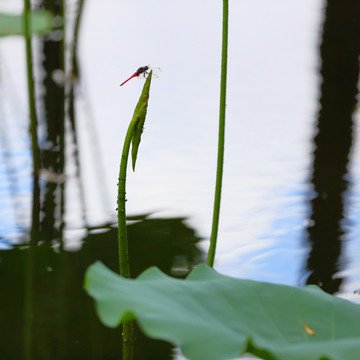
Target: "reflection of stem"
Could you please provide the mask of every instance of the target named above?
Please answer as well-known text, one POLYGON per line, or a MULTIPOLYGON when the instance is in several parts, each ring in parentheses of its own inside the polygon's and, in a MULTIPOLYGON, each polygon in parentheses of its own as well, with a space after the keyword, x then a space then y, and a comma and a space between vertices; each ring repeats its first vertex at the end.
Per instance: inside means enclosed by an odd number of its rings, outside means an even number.
POLYGON ((32 54, 31 46, 30 15, 30 0, 24 0, 24 6, 23 21, 25 41, 26 48, 27 70, 28 94, 28 98, 30 117, 30 128, 32 143, 33 171, 33 198, 32 221, 32 228, 39 229, 39 217, 40 209, 37 195, 40 193, 39 184, 40 156, 38 144, 37 131, 37 123, 38 125, 35 106, 35 95, 33 77, 32 54))
MULTIPOLYGON (((37 120, 35 106, 35 99, 33 77, 32 59, 31 40, 31 36, 29 20, 30 14, 30 0, 24 0, 24 5, 23 22, 25 39, 27 66, 28 94, 28 98, 30 117, 30 128, 32 143, 33 171, 33 197, 32 220, 32 224, 31 239, 34 230, 39 228, 39 204, 38 200, 39 188, 39 178, 40 160, 37 136, 37 120)), ((27 264, 25 284, 25 290, 24 337, 24 358, 27 360, 31 360, 32 346, 32 279, 33 261, 32 242, 30 239, 30 246, 27 260, 27 264)))
POLYGON ((38 233, 40 224, 39 220, 40 208, 40 204, 39 200, 40 196, 39 178, 40 162, 40 157, 37 134, 37 119, 35 105, 35 95, 33 77, 32 54, 31 45, 30 12, 30 0, 24 0, 23 23, 25 42, 27 65, 28 98, 30 117, 30 128, 32 143, 33 171, 33 193, 32 216, 32 224, 30 244, 28 254, 25 281, 24 330, 24 359, 30 360, 32 356, 32 335, 33 331, 32 327, 33 309, 32 295, 33 275, 34 256, 33 252, 34 242, 36 238, 34 233, 38 233))
POLYGON ((71 62, 72 73, 71 75, 75 77, 73 78, 78 78, 79 73, 78 75, 79 68, 78 70, 77 53, 78 41, 81 16, 83 12, 83 6, 84 2, 83 0, 79 0, 78 4, 76 20, 75 19, 74 34, 72 47, 71 62))
MULTIPOLYGON (((77 11, 75 19, 73 38, 72 42, 70 59, 69 94, 69 117, 73 132, 73 139, 75 147, 74 155, 77 171, 76 175, 79 183, 80 198, 83 214, 83 220, 86 226, 87 227, 85 195, 81 181, 81 170, 79 160, 79 147, 77 143, 77 138, 75 118, 74 88, 76 84, 80 84, 80 71, 77 53, 79 38, 80 26, 84 8, 84 0, 79 0, 77 6, 77 11)), ((109 197, 106 191, 106 187, 103 185, 106 179, 104 181, 105 173, 103 166, 101 156, 101 151, 96 134, 98 133, 96 129, 90 102, 84 97, 87 121, 87 127, 89 138, 91 145, 90 149, 92 152, 93 163, 96 167, 95 172, 103 208, 104 212, 108 212, 110 206, 108 202, 109 197)), ((84 80, 82 77, 81 82, 82 84, 81 89, 87 89, 86 83, 84 87, 84 80)))
MULTIPOLYGON (((63 249, 64 246, 63 233, 65 227, 65 223, 64 219, 65 215, 65 182, 60 184, 60 215, 59 219, 61 222, 59 228, 59 241, 60 249, 63 249)), ((65 59, 66 45, 66 33, 65 10, 65 1, 63 0, 61 2, 61 16, 63 20, 61 29, 63 34, 60 44, 61 63, 60 63, 64 74, 66 74, 66 63, 65 59)), ((60 164, 60 173, 65 173, 65 125, 61 126, 61 136, 59 136, 60 147, 61 151, 59 152, 60 164)), ((64 125, 66 120, 65 110, 64 107, 62 113, 63 117, 62 122, 64 125)), ((62 96, 62 106, 65 107, 65 100, 62 96)))
POLYGON ((88 228, 88 223, 86 215, 86 210, 85 193, 82 178, 82 173, 80 161, 78 136, 76 126, 75 92, 75 87, 79 80, 79 72, 77 56, 78 40, 80 21, 83 11, 83 0, 79 0, 78 3, 73 35, 70 58, 69 72, 68 76, 69 80, 67 83, 69 84, 68 97, 68 115, 72 132, 72 138, 74 146, 74 150, 73 153, 76 171, 75 175, 78 183, 82 218, 85 228, 88 228))
POLYGON ((207 263, 209 266, 213 266, 215 255, 220 210, 221 190, 222 184, 223 164, 224 152, 225 130, 225 118, 226 96, 226 86, 227 64, 228 33, 228 0, 223 0, 223 18, 222 41, 222 50, 221 73, 220 105, 219 124, 218 147, 217 167, 215 191, 214 207, 213 212, 212 230, 210 240, 210 246, 208 254, 207 263))
POLYGON ((24 301, 24 327, 23 338, 24 336, 23 348, 24 360, 32 360, 32 345, 33 341, 32 337, 33 331, 33 295, 32 291, 33 287, 33 276, 34 254, 34 245, 32 241, 30 241, 30 245, 27 252, 26 257, 25 280, 25 285, 24 294, 25 292, 24 301))
POLYGON ((38 144, 37 135, 37 119, 35 105, 35 95, 33 77, 32 55, 31 44, 31 38, 29 18, 30 18, 30 0, 24 0, 24 9, 23 20, 25 40, 26 49, 27 69, 28 93, 28 97, 30 116, 30 127, 32 143, 32 151, 33 161, 34 173, 38 173, 40 166, 40 160, 38 144))

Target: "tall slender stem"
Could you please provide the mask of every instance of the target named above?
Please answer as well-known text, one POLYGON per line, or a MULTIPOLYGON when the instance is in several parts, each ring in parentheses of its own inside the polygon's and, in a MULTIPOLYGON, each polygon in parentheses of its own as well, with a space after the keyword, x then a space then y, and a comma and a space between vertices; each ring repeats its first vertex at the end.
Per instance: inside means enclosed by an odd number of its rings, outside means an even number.
POLYGON ((127 131, 123 147, 122 155, 120 165, 119 177, 118 190, 118 240, 119 262, 119 271, 120 275, 126 278, 130 278, 130 272, 128 250, 127 238, 126 217, 126 209, 125 205, 126 201, 126 181, 128 158, 131 141, 135 122, 131 121, 127 131))
POLYGON ((225 131, 225 119, 226 97, 227 64, 228 33, 228 0, 223 0, 223 16, 222 39, 222 49, 221 72, 220 97, 219 129, 218 140, 217 172, 216 177, 215 194, 213 214, 212 228, 210 240, 210 246, 207 259, 207 263, 209 266, 213 266, 214 262, 216 247, 220 210, 220 209, 223 168, 224 151, 225 131))
MULTIPOLYGON (((118 189, 118 240, 119 262, 119 271, 120 275, 126 278, 130 278, 130 272, 128 248, 126 221, 126 181, 128 158, 130 146, 136 121, 132 120, 127 131, 124 143, 120 165, 118 189)), ((131 321, 125 321, 122 326, 123 336, 123 360, 132 360, 133 342, 133 326, 131 321)))
MULTIPOLYGON (((130 145, 132 142, 132 154, 133 170, 134 170, 143 127, 145 121, 149 97, 150 84, 151 84, 152 71, 150 71, 135 109, 134 114, 128 128, 125 138, 120 165, 118 188, 118 238, 119 260, 119 267, 120 275, 126 278, 130 278, 130 272, 126 223, 126 180, 127 168, 130 145)), ((131 321, 123 321, 123 360, 132 360, 133 354, 133 325, 131 321)))

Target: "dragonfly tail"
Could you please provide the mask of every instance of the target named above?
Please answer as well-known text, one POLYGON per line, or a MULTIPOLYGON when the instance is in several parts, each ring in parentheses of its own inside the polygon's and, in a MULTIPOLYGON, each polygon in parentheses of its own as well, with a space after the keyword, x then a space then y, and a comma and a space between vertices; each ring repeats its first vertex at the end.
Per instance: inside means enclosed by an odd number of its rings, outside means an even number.
POLYGON ((134 73, 133 75, 121 84, 119 85, 122 86, 123 86, 123 85, 134 77, 137 76, 137 73, 134 73))

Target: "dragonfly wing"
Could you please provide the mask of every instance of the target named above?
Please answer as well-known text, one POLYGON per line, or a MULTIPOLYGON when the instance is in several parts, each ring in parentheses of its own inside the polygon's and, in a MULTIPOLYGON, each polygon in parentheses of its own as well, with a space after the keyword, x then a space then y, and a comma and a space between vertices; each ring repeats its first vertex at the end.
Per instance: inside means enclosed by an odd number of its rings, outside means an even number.
POLYGON ((149 71, 153 71, 153 74, 157 74, 163 71, 162 70, 162 69, 158 67, 149 67, 148 73, 149 71))
POLYGON ((138 79, 142 79, 147 78, 148 75, 151 70, 153 72, 152 76, 153 78, 157 78, 160 76, 156 75, 162 71, 162 69, 158 67, 152 67, 148 65, 148 69, 144 72, 138 75, 137 74, 138 79))
MULTIPOLYGON (((150 75, 147 73, 143 73, 137 76, 138 78, 139 79, 143 79, 148 77, 146 76, 150 75)), ((152 78, 159 78, 159 75, 158 75, 154 73, 152 74, 152 78)))

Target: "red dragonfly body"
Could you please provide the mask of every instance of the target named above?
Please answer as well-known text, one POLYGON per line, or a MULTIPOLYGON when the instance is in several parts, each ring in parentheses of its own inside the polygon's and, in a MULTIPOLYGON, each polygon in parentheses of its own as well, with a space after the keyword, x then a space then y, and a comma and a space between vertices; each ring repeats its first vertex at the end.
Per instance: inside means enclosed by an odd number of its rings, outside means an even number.
POLYGON ((139 68, 138 68, 136 72, 129 78, 120 85, 121 86, 123 85, 130 80, 135 77, 139 77, 141 74, 146 73, 146 72, 149 68, 149 66, 144 66, 139 68))

